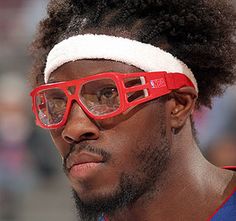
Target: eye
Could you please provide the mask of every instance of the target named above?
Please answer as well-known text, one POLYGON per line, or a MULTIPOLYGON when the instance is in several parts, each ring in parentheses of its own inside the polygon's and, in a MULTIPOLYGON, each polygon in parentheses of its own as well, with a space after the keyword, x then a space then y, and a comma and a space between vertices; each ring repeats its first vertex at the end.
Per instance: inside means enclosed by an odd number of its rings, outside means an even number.
POLYGON ((48 93, 46 97, 47 102, 48 110, 51 114, 57 113, 61 111, 64 111, 65 107, 66 109, 67 97, 66 98, 65 94, 61 93, 48 93))
POLYGON ((47 105, 47 107, 49 115, 49 121, 52 123, 56 123, 60 122, 64 114, 66 107, 66 103, 65 99, 61 98, 57 98, 55 97, 52 99, 48 100, 47 105))
POLYGON ((61 110, 62 107, 63 109, 66 105, 66 101, 64 99, 60 98, 54 98, 52 99, 51 99, 48 101, 48 105, 51 110, 61 110))
POLYGON ((97 96, 98 96, 99 101, 106 100, 111 100, 117 97, 118 95, 117 88, 115 87, 107 87, 105 88, 104 88, 99 91, 98 92, 97 96))

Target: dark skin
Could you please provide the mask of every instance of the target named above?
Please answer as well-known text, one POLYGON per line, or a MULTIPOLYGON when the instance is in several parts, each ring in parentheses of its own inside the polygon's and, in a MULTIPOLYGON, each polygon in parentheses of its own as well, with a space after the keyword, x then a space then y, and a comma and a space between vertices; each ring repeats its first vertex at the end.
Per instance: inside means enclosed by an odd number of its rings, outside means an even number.
MULTIPOLYGON (((132 152, 137 151, 136 142, 143 142, 148 144, 153 143, 158 143, 160 139, 160 117, 164 118, 166 134, 168 140, 171 147, 171 159, 167 169, 162 175, 156 184, 159 191, 152 193, 152 197, 148 199, 144 196, 140 197, 134 204, 130 205, 127 208, 117 211, 110 220, 144 221, 171 220, 206 220, 216 209, 230 194, 236 185, 236 178, 233 172, 220 169, 207 162, 200 152, 195 142, 191 131, 190 116, 193 111, 197 96, 195 90, 189 87, 184 87, 171 94, 172 98, 165 102, 162 106, 162 111, 159 101, 151 102, 140 105, 126 113, 110 119, 99 121, 95 121, 87 116, 75 101, 73 105, 67 122, 65 126, 59 129, 51 130, 51 134, 54 142, 60 154, 64 158, 68 155, 72 142, 78 148, 83 143, 89 144, 108 152, 111 154, 111 160, 100 167, 99 172, 77 180, 68 175, 71 184, 82 200, 93 199, 94 195, 108 194, 112 192, 118 184, 120 175, 124 171, 135 174, 136 162, 132 152)), ((80 78, 99 73, 112 71, 124 73, 138 72, 142 70, 132 66, 118 62, 105 60, 79 60, 81 61, 71 62, 65 64, 52 73, 48 82, 54 82, 67 81, 80 78)))

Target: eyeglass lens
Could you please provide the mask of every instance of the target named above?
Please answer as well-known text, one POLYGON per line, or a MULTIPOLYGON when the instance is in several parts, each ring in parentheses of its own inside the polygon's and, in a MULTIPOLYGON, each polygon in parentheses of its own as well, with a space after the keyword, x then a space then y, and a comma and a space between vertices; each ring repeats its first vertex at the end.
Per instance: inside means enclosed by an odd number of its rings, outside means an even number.
POLYGON ((48 126, 53 124, 57 124, 61 122, 63 118, 65 112, 68 99, 64 91, 59 88, 53 88, 55 89, 50 89, 44 90, 39 92, 36 97, 36 101, 37 111, 39 119, 43 124, 48 126))
MULTIPOLYGON (((103 116, 111 113, 115 111, 119 108, 120 104, 120 100, 118 91, 117 87, 115 83, 112 79, 101 79, 87 82, 82 85, 80 90, 78 96, 80 100, 86 109, 92 114, 96 116, 103 116)), ((58 88, 49 89, 43 90, 37 93, 36 98, 36 102, 37 112, 39 119, 44 125, 48 126, 57 124, 61 122, 66 111, 67 104, 68 102, 68 98, 66 94, 62 89, 58 88)))
POLYGON ((82 85, 79 95, 81 101, 88 110, 91 113, 96 116, 103 116, 107 114, 109 114, 115 111, 119 108, 120 104, 120 100, 118 91, 117 87, 115 83, 112 79, 100 79, 102 80, 97 80, 86 82, 86 83, 82 85))

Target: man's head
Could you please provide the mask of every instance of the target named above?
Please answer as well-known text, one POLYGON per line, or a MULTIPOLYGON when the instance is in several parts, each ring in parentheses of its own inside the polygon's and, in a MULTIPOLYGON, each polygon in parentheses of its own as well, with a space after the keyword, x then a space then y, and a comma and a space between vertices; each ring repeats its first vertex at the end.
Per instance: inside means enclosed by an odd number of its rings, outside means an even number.
MULTIPOLYGON (((191 87, 182 87, 165 96, 141 104, 111 118, 97 120, 89 116, 77 102, 73 102, 68 114, 66 121, 60 128, 51 129, 51 135, 60 153, 64 159, 64 169, 71 182, 77 203, 82 214, 95 216, 101 212, 112 213, 117 208, 130 205, 140 198, 159 191, 158 186, 164 185, 165 176, 175 156, 175 152, 172 147, 172 135, 181 132, 186 125, 194 108, 197 95, 196 91, 191 87)), ((86 34, 101 34, 132 39, 161 48, 176 56, 191 68, 199 85, 199 96, 197 104, 210 106, 212 96, 221 94, 226 84, 232 83, 236 79, 233 71, 235 52, 235 43, 232 38, 232 33, 235 28, 235 15, 226 2, 222 1, 159 1, 86 1, 64 0, 66 1, 51 1, 48 11, 49 16, 41 23, 38 36, 33 45, 35 57, 35 63, 32 76, 34 86, 44 84, 44 72, 47 55, 56 44, 72 36, 86 34)), ((140 68, 122 62, 105 59, 83 59, 65 63, 50 74, 48 82, 65 82, 82 79, 96 74, 109 72, 128 73, 144 72, 140 68)), ((74 87, 65 89, 73 95, 74 87)), ((142 53, 136 56, 142 57, 142 53)))
MULTIPOLYGON (((170 135, 170 122, 166 120, 165 105, 165 101, 169 98, 163 98, 149 103, 144 103, 114 117, 102 120, 96 120, 89 118, 76 102, 73 103, 67 121, 65 125, 56 129, 51 129, 51 134, 56 145, 61 155, 64 159, 64 170, 71 182, 76 200, 78 209, 85 220, 92 220, 91 217, 96 217, 101 211, 106 213, 113 212, 116 208, 127 206, 130 202, 134 202, 141 196, 157 190, 154 186, 159 180, 161 175, 166 169, 170 155, 170 144, 167 138, 167 128, 170 135)), ((77 79, 83 79, 96 73, 105 73, 111 70, 120 73, 129 73, 142 71, 134 67, 119 62, 102 60, 81 60, 74 62, 70 62, 57 69, 49 78, 49 82, 67 82, 77 79)))

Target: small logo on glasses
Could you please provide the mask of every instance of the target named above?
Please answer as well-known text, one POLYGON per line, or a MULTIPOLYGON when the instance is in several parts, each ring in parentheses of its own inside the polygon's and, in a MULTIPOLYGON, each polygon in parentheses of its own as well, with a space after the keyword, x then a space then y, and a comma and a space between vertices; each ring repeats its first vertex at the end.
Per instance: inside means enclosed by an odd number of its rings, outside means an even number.
POLYGON ((151 80, 150 83, 153 89, 154 88, 161 88, 166 87, 166 83, 164 78, 160 78, 160 79, 151 80))

